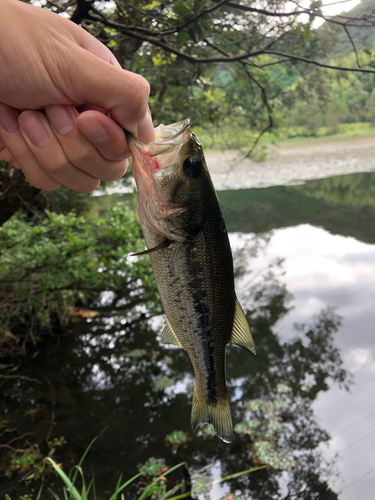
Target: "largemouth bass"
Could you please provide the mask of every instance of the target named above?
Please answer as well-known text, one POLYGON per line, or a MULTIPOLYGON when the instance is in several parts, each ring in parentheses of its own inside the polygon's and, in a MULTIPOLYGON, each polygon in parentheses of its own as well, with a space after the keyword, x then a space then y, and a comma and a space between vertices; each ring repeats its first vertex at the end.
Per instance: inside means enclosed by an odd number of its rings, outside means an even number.
POLYGON ((132 168, 138 191, 137 205, 140 221, 148 250, 139 254, 150 254, 154 273, 167 321, 161 336, 161 343, 178 345, 187 351, 194 369, 196 380, 193 400, 191 420, 193 431, 202 423, 211 423, 221 439, 226 442, 233 441, 233 427, 230 406, 230 399, 225 378, 225 349, 228 342, 241 346, 255 354, 254 342, 246 319, 235 294, 232 256, 227 232, 216 193, 213 186, 200 143, 190 131, 190 121, 186 120, 167 126, 161 125, 155 129, 155 142, 145 145, 127 133, 128 142, 133 156, 132 168))

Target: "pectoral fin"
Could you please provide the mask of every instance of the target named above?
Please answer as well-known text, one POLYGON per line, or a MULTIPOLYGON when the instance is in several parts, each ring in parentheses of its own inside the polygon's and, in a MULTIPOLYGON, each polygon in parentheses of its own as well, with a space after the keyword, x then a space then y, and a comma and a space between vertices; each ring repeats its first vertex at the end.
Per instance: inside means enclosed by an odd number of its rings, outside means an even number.
POLYGON ((249 326, 241 306, 236 298, 235 314, 233 328, 230 343, 240 346, 251 352, 255 355, 256 353, 255 344, 251 334, 249 326))
POLYGON ((164 344, 170 344, 175 345, 179 347, 182 347, 179 341, 173 331, 167 319, 166 322, 163 328, 161 335, 161 343, 164 344))
POLYGON ((131 254, 131 256, 140 256, 149 254, 161 249, 161 248, 165 248, 169 246, 172 242, 171 240, 167 239, 164 240, 164 241, 155 247, 147 250, 131 254))

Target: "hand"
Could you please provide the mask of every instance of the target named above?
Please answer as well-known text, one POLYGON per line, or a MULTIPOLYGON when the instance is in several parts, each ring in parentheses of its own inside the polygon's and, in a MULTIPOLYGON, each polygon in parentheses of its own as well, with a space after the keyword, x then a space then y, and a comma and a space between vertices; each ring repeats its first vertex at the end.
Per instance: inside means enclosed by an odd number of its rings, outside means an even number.
POLYGON ((96 188, 102 180, 116 180, 125 173, 130 155, 123 129, 128 130, 145 143, 153 141, 154 131, 148 107, 149 85, 143 77, 122 69, 112 53, 102 44, 84 30, 70 21, 49 11, 14 0, 0 0, 0 158, 22 169, 29 182, 40 189, 53 190, 62 184, 78 192, 89 192, 96 188))

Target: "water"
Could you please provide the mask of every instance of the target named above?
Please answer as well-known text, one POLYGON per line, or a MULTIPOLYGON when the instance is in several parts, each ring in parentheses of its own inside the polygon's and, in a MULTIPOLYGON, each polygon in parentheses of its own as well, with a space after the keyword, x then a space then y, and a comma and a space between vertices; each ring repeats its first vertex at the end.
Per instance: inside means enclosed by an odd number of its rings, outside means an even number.
MULTIPOLYGON (((227 375, 235 424, 244 421, 246 402, 258 398, 268 402, 278 400, 277 387, 286 387, 287 393, 280 394, 287 406, 283 414, 282 428, 268 439, 270 443, 293 454, 298 463, 283 472, 263 470, 215 487, 210 496, 215 499, 232 492, 243 492, 250 498, 286 498, 289 491, 296 498, 372 499, 375 486, 375 405, 373 395, 375 387, 374 331, 375 211, 375 173, 359 173, 311 181, 298 185, 219 192, 235 258, 238 297, 248 314, 258 352, 256 357, 237 347, 228 347, 227 375)), ((26 378, 1 379, 0 415, 11 420, 19 435, 32 431, 29 441, 40 443, 40 450, 47 451, 45 441, 64 435, 66 443, 53 454, 66 470, 81 457, 90 440, 104 430, 86 460, 88 475, 94 467, 98 493, 107 499, 121 472, 128 478, 137 472, 137 464, 144 463, 151 457, 163 458, 169 466, 187 460, 192 475, 209 464, 213 479, 250 468, 256 432, 239 434, 230 446, 212 436, 190 430, 190 412, 194 380, 188 356, 181 349, 159 345, 156 333, 162 318, 149 321, 137 310, 123 315, 75 322, 71 330, 36 346, 33 358, 23 363, 14 374, 26 378), (184 447, 172 448, 164 438, 175 430, 187 432, 189 440, 184 447)), ((15 474, 11 479, 0 478, 0 494, 9 491, 14 499, 38 487, 34 484, 19 483, 15 474)), ((61 491, 60 482, 50 474, 47 483, 57 491, 61 491)), ((257 414, 264 427, 270 416, 257 414)))

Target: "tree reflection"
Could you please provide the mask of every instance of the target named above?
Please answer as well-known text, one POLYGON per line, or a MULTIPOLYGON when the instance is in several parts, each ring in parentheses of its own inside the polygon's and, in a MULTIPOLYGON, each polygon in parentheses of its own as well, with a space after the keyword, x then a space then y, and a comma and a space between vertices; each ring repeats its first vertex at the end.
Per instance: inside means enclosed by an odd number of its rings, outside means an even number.
POLYGON ((294 226, 300 224, 309 224, 322 227, 333 234, 350 235, 362 242, 375 243, 374 219, 375 215, 374 201, 375 183, 375 173, 357 173, 308 181, 300 185, 290 186, 277 186, 266 188, 245 189, 219 192, 220 202, 227 225, 232 231, 253 232, 263 231, 267 229, 294 226))
MULTIPOLYGON (((289 457, 292 465, 283 471, 271 467, 230 481, 231 491, 249 495, 255 499, 329 499, 337 498, 321 475, 332 473, 316 448, 330 437, 316 422, 311 406, 319 393, 328 389, 329 383, 348 384, 348 376, 343 368, 339 352, 334 343, 334 335, 340 326, 341 318, 329 307, 308 325, 297 325, 293 340, 282 341, 277 333, 277 322, 292 308, 292 298, 273 270, 268 269, 261 279, 253 280, 248 291, 247 314, 258 349, 256 357, 236 347, 228 347, 227 366, 228 385, 232 398, 233 422, 240 425, 234 443, 227 445, 203 430, 194 435, 190 427, 190 412, 194 382, 192 369, 187 355, 183 350, 160 345, 148 317, 147 308, 127 311, 120 316, 96 318, 86 322, 79 320, 73 327, 73 333, 46 341, 34 354, 34 359, 25 362, 16 373, 42 383, 24 379, 0 379, 1 389, 0 414, 4 416, 6 431, 0 437, 4 444, 26 432, 33 432, 32 440, 46 455, 49 451, 46 441, 63 435, 68 443, 56 451, 54 457, 63 462, 66 469, 80 458, 91 439, 108 427, 86 459, 86 470, 95 469, 97 493, 106 497, 113 489, 120 472, 129 477, 137 472, 137 464, 144 463, 151 457, 163 458, 170 466, 185 460, 195 471, 215 462, 220 462, 222 476, 232 474, 259 464, 261 457, 258 442, 268 443, 268 448, 289 457), (184 446, 166 446, 165 437, 176 430, 185 432, 189 437, 184 446), (269 429, 273 418, 274 422, 272 434, 246 427, 250 420, 259 421, 258 429, 269 429), (275 401, 281 399, 285 402, 271 418, 265 409, 275 408, 275 401), (254 410, 248 402, 261 401, 259 408, 254 410), (280 386, 286 388, 281 398, 280 386)), ((0 479, 0 494, 9 491, 17 495, 39 489, 37 484, 18 483, 22 475, 19 470, 7 479, 0 479)), ((4 472, 9 465, 8 449, 3 449, 1 468, 4 472)), ((254 252, 268 242, 266 237, 262 243, 255 239, 247 251, 254 252)), ((58 481, 51 475, 46 479, 56 492, 62 491, 58 481)), ((107 313, 112 308, 109 297, 101 307, 107 313)), ((18 439, 17 448, 25 445, 25 440, 18 439)), ((282 262, 278 261, 275 268, 281 268, 282 262)), ((246 259, 250 255, 245 252, 241 258, 246 259)), ((117 295, 114 299, 118 307, 119 299, 117 295)), ((247 270, 243 265, 242 277, 247 270)))

